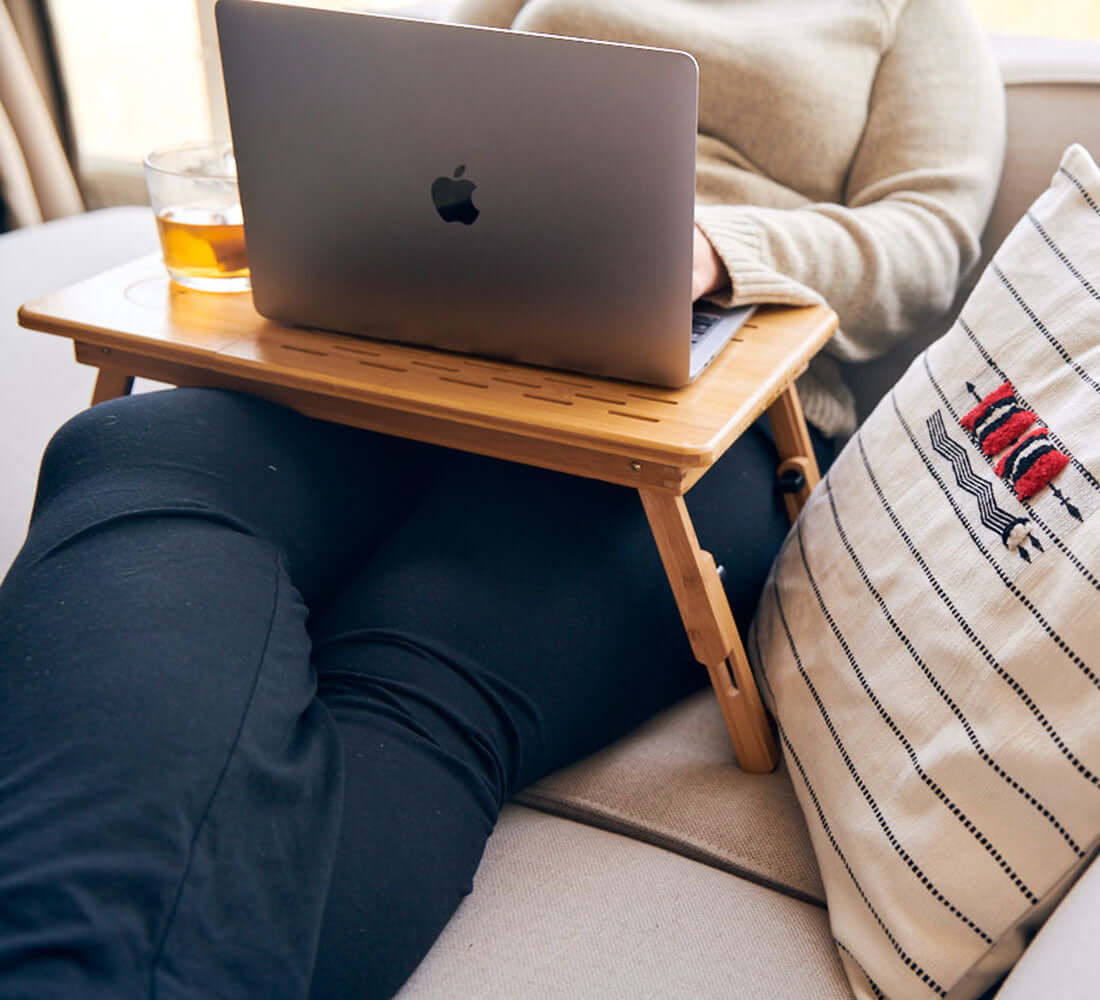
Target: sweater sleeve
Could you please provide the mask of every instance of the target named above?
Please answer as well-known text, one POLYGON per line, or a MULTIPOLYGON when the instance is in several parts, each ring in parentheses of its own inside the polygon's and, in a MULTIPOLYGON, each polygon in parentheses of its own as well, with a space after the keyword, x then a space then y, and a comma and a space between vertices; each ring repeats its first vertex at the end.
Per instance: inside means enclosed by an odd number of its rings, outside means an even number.
POLYGON ((955 0, 910 0, 897 18, 892 40, 882 56, 872 88, 865 129, 848 175, 844 204, 814 204, 787 210, 734 205, 698 206, 696 219, 730 273, 731 286, 722 299, 728 305, 758 302, 805 304, 826 300, 838 313, 841 328, 825 350, 845 360, 864 360, 881 353, 949 308, 960 280, 979 258, 979 238, 989 211, 1002 164, 1004 144, 1004 87, 983 35, 965 3, 955 0))
POLYGON ((504 28, 511 27, 519 11, 527 0, 458 0, 451 10, 447 18, 452 23, 504 28))

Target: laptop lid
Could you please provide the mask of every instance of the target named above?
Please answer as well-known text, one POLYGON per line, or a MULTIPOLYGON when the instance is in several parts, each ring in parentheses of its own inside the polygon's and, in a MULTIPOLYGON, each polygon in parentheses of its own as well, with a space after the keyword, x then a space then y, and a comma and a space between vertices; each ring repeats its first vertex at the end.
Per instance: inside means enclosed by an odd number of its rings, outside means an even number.
POLYGON ((216 14, 257 310, 279 321, 657 384, 678 386, 689 380, 697 67, 691 55, 675 51, 357 13, 326 11, 245 0, 218 0, 216 14))

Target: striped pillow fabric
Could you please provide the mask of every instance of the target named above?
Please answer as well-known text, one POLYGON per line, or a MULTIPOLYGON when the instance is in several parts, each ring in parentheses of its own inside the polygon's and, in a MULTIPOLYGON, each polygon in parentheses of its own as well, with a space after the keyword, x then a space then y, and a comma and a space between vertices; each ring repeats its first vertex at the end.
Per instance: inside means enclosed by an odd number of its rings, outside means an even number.
POLYGON ((1096 853, 1100 834, 1100 337, 1100 172, 1083 147, 1072 146, 1051 183, 1001 247, 950 331, 918 358, 845 448, 803 510, 773 568, 747 643, 810 829, 827 894, 833 934, 857 997, 977 997, 1004 976, 1033 932, 1096 853))

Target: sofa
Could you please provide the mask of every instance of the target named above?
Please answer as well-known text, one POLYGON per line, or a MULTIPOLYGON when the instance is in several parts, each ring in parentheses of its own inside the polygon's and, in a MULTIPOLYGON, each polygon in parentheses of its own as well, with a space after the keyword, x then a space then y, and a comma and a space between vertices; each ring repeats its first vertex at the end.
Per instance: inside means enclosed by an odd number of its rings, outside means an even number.
MULTIPOLYGON (((705 690, 663 713, 617 744, 528 788, 507 806, 489 843, 474 888, 425 960, 399 994, 402 1000, 448 997, 487 1000, 590 997, 671 998, 718 997, 833 1000, 853 995, 834 944, 819 867, 785 762, 768 775, 748 775, 739 769, 714 698, 705 690)), ((69 342, 16 328, 18 304, 155 248, 157 239, 148 208, 124 207, 68 216, 0 235, 0 333, 8 430, 0 439, 0 572, 11 562, 25 530, 39 457, 52 432, 90 398, 94 373, 75 364, 69 342)), ((1100 156, 1100 44, 999 36, 993 40, 1007 91, 1008 145, 1000 190, 983 240, 986 260, 1049 181, 1065 148, 1076 141, 1100 156)), ((1003 1000, 1100 996, 1100 866, 1093 862, 1061 902, 1006 979, 987 994, 1003 1000)), ((882 359, 849 372, 864 415, 944 326, 882 359)))

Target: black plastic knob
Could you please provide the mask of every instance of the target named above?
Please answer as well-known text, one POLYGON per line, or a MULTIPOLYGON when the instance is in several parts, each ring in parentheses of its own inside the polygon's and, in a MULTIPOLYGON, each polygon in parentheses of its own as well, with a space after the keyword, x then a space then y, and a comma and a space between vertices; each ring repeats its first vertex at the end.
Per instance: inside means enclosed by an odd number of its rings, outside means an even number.
POLYGON ((799 468, 788 468, 778 475, 778 481, 781 492, 791 494, 800 492, 804 487, 806 483, 806 479, 804 474, 799 468))

